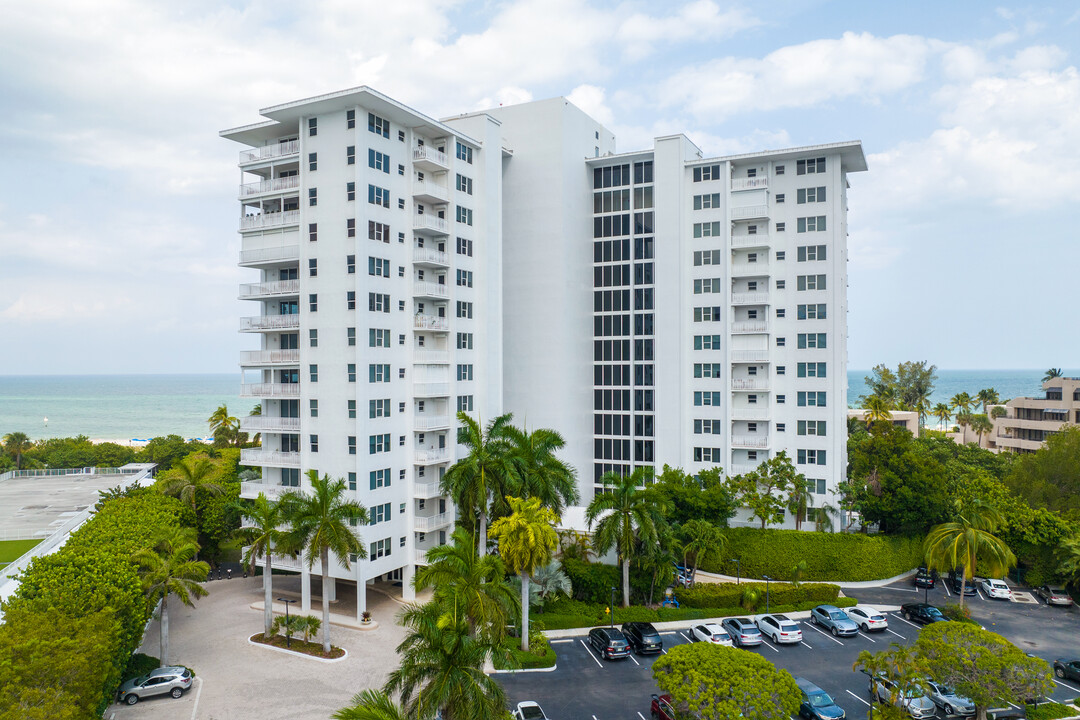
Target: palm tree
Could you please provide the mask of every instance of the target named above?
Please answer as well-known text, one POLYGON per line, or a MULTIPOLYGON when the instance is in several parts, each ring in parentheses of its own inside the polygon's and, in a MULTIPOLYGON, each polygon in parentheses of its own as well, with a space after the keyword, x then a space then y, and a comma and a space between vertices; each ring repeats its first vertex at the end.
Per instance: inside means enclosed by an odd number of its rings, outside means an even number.
POLYGON ((1005 407, 1000 405, 996 405, 995 407, 991 408, 990 417, 993 419, 997 419, 1001 418, 1006 417, 1008 413, 1005 407))
POLYGON ((1080 586, 1080 535, 1074 535, 1062 540, 1056 552, 1056 557, 1058 561, 1058 572, 1067 578, 1067 582, 1074 587, 1080 586))
POLYGON ((441 716, 442 720, 483 720, 505 715, 506 698, 502 687, 482 670, 489 654, 509 662, 509 654, 483 635, 473 636, 464 618, 457 612, 445 613, 439 603, 432 602, 421 606, 413 605, 403 610, 400 623, 408 629, 405 639, 396 648, 400 661, 398 668, 391 672, 384 688, 385 694, 398 694, 408 717, 421 719, 441 716))
POLYGON ((1000 397, 997 391, 993 388, 987 388, 979 391, 976 395, 978 402, 982 404, 983 414, 988 413, 988 406, 992 404, 998 404, 1000 401, 1000 397))
POLYGON ((920 429, 925 426, 926 420, 930 412, 930 406, 928 397, 920 396, 912 407, 918 413, 920 429))
MULTIPOLYGON (((367 524, 369 518, 366 509, 359 503, 346 497, 346 482, 341 479, 334 480, 325 474, 320 480, 316 470, 309 470, 307 475, 311 488, 309 493, 303 494, 293 491, 284 492, 280 501, 283 518, 292 527, 285 535, 284 549, 306 553, 309 571, 318 557, 321 564, 322 578, 322 639, 324 652, 329 653, 331 649, 329 634, 329 564, 331 551, 346 569, 350 568, 351 558, 362 559, 367 557, 367 552, 352 527, 358 524, 367 524)), ((358 592, 366 592, 362 584, 358 588, 358 592)))
POLYGON ((796 526, 796 530, 801 530, 801 526, 807 515, 809 509, 813 507, 814 501, 814 496, 809 484, 814 480, 802 483, 798 482, 792 483, 791 487, 788 493, 788 510, 795 519, 796 526))
POLYGON ((449 468, 440 482, 441 492, 452 497, 460 512, 471 523, 475 517, 479 524, 478 540, 480 556, 487 553, 487 526, 492 496, 501 504, 507 492, 512 470, 508 456, 508 444, 505 438, 506 428, 512 419, 512 414, 505 414, 492 419, 484 430, 479 423, 464 412, 458 412, 458 419, 462 426, 459 430, 459 443, 466 446, 468 454, 449 468))
POLYGON ((285 533, 280 529, 283 523, 283 518, 280 503, 269 500, 261 491, 257 498, 249 505, 244 506, 241 511, 243 520, 246 524, 240 528, 240 533, 250 545, 242 561, 250 567, 250 573, 254 574, 257 559, 261 557, 264 561, 263 574, 264 598, 264 637, 270 639, 273 619, 272 600, 272 573, 271 558, 273 550, 285 540, 285 533))
POLYGON ((964 418, 968 416, 973 400, 967 392, 963 392, 955 394, 950 401, 951 408, 956 410, 957 421, 964 430, 963 441, 966 442, 966 429, 967 423, 964 418))
POLYGON ((3 442, 4 450, 15 458, 16 465, 16 469, 22 470, 22 461, 24 453, 31 449, 33 443, 25 433, 18 431, 6 434, 3 438, 3 442))
POLYGON ((175 594, 182 603, 190 607, 194 606, 193 599, 205 596, 208 591, 198 583, 206 580, 209 569, 208 563, 195 560, 199 549, 195 530, 190 528, 171 528, 159 535, 153 547, 140 549, 132 555, 132 561, 139 566, 139 572, 145 592, 151 604, 156 604, 159 599, 161 603, 160 618, 160 643, 161 661, 164 666, 169 664, 168 634, 169 630, 168 597, 175 594))
POLYGON ((210 461, 204 457, 193 458, 189 456, 174 464, 172 473, 161 481, 160 486, 161 493, 179 498, 181 502, 191 507, 194 513, 198 513, 196 499, 200 491, 214 495, 221 495, 224 491, 223 485, 207 480, 214 468, 210 461))
POLYGON ((209 430, 215 441, 219 441, 223 444, 235 443, 238 444, 239 436, 239 421, 236 417, 230 416, 226 404, 221 404, 211 415, 208 419, 209 430))
POLYGON ((963 571, 961 583, 960 606, 964 604, 964 591, 967 581, 974 577, 977 563, 981 561, 985 576, 1004 576, 1016 563, 1016 557, 1004 542, 993 534, 1001 521, 1000 513, 987 506, 977 505, 957 514, 955 521, 941 524, 932 528, 924 541, 923 548, 927 567, 941 572, 953 570, 962 565, 963 571))
POLYGON ((971 417, 970 423, 973 430, 977 433, 978 443, 979 447, 982 447, 981 439, 984 434, 990 433, 993 429, 993 424, 986 414, 976 414, 971 417))
POLYGON ((417 591, 434 587, 434 601, 446 609, 447 613, 463 612, 472 634, 491 638, 493 642, 501 642, 517 599, 505 579, 505 565, 498 555, 479 555, 475 540, 466 528, 459 527, 452 534, 450 544, 433 547, 427 553, 428 564, 417 569, 413 582, 417 591))
POLYGON ((876 395, 872 395, 866 398, 864 417, 868 426, 879 421, 888 421, 892 419, 890 410, 891 404, 885 399, 876 395))
POLYGON ((353 697, 351 706, 338 710, 331 716, 333 720, 410 720, 409 716, 403 708, 394 702, 384 693, 380 691, 367 689, 362 691, 353 697))
POLYGON ((713 555, 722 555, 726 544, 726 538, 720 529, 711 523, 705 520, 695 518, 687 521, 682 526, 681 531, 684 541, 682 545, 683 563, 687 565, 687 558, 692 554, 694 559, 691 577, 696 579, 696 573, 703 560, 713 555))
POLYGON ((499 551, 505 562, 521 579, 521 605, 522 651, 528 651, 530 629, 528 620, 529 600, 529 580, 533 572, 549 563, 559 542, 554 526, 558 519, 556 513, 550 508, 542 506, 540 497, 526 499, 507 496, 506 500, 512 511, 511 515, 497 519, 491 526, 491 534, 499 541, 499 551))
POLYGON ((1063 372, 1061 368, 1051 368, 1046 371, 1042 380, 1044 383, 1053 379, 1063 377, 1063 372))
MULTIPOLYGON (((666 529, 658 529, 656 542, 642 544, 640 548, 639 563, 641 568, 650 574, 650 589, 647 601, 649 605, 653 604, 654 591, 659 581, 662 587, 668 585, 674 574, 674 568, 678 559, 673 548, 672 533, 666 529)), ((666 520, 662 524, 666 526, 666 520)))
POLYGON ((638 467, 630 475, 622 476, 613 470, 600 477, 605 491, 595 495, 586 510, 586 518, 590 531, 594 531, 593 544, 597 553, 602 555, 615 546, 622 565, 623 595, 623 608, 630 605, 630 586, 629 577, 630 557, 634 550, 635 541, 639 539, 645 543, 655 543, 657 539, 657 526, 662 507, 651 494, 642 491, 652 476, 651 468, 638 467))
POLYGON ((814 508, 815 531, 822 532, 831 532, 834 525, 834 515, 839 511, 836 507, 828 503, 823 503, 821 506, 814 508))
POLYGON ((947 430, 948 422, 951 417, 951 412, 949 407, 946 403, 936 403, 931 410, 931 414, 938 418, 943 429, 947 430))
POLYGON ((572 586, 569 577, 562 569, 558 560, 551 560, 547 565, 537 568, 533 574, 530 592, 535 592, 542 610, 544 603, 560 594, 569 597, 572 591, 572 586))
POLYGON ((513 494, 525 498, 538 497, 543 506, 553 510, 558 520, 566 506, 575 504, 579 499, 575 470, 554 455, 565 446, 565 441, 558 432, 548 429, 541 429, 531 432, 507 424, 505 431, 505 437, 509 446, 509 461, 515 487, 513 494))

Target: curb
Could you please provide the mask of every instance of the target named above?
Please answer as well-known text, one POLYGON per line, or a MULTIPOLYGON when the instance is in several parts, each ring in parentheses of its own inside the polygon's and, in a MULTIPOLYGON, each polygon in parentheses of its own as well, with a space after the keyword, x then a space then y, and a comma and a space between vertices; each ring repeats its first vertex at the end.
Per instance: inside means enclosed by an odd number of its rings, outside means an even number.
MULTIPOLYGON (((829 584, 836 585, 842 588, 867 588, 882 587, 904 579, 916 573, 918 569, 913 569, 890 578, 866 581, 853 581, 843 582, 827 580, 821 581, 802 581, 802 584, 829 584)), ((699 569, 698 574, 719 582, 734 582, 739 581, 759 583, 763 580, 748 577, 736 578, 731 576, 709 572, 699 569)))
POLYGON ((557 668, 557 664, 554 665, 546 668, 524 668, 520 669, 494 670, 489 673, 489 675, 496 674, 511 674, 526 673, 549 672, 554 672, 557 668))
POLYGON ((341 648, 345 654, 339 658, 327 659, 314 657, 305 653, 301 653, 287 649, 274 647, 274 646, 255 642, 249 637, 247 641, 251 645, 297 657, 329 664, 340 662, 346 660, 349 656, 347 649, 341 648))

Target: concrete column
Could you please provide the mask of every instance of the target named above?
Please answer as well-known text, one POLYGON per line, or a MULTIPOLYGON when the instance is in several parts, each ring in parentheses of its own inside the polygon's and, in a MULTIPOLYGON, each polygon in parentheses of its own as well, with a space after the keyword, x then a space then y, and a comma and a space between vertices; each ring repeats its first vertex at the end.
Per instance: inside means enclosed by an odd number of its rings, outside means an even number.
POLYGON ((415 572, 415 565, 411 563, 402 568, 402 598, 407 602, 414 602, 416 599, 416 593, 413 584, 413 580, 415 572))
POLYGON ((366 605, 367 586, 366 581, 363 577, 359 565, 357 563, 356 572, 357 621, 362 618, 362 613, 366 611, 367 603, 366 605))
POLYGON ((308 613, 311 609, 311 574, 305 562, 301 571, 301 612, 308 613))
POLYGON ((329 602, 333 602, 336 601, 336 579, 332 577, 329 577, 325 588, 322 590, 327 594, 329 602))

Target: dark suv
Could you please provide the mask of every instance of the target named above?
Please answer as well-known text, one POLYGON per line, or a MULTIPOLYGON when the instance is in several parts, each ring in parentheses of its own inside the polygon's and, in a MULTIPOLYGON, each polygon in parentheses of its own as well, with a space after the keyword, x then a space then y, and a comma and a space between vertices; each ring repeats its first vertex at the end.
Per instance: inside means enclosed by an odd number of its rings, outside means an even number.
MULTIPOLYGON (((958 595, 961 593, 962 585, 962 580, 964 571, 962 567, 949 572, 947 577, 946 584, 950 591, 958 595)), ((963 584, 963 592, 964 596, 975 596, 977 592, 976 581, 973 577, 972 579, 963 584)))
POLYGON ((908 603, 901 606, 901 613, 904 618, 909 621, 921 624, 928 624, 943 621, 947 621, 947 619, 937 607, 924 603, 908 603))
POLYGON ((590 630, 588 636, 591 646, 605 659, 625 658, 630 656, 630 648, 625 636, 619 629, 611 627, 599 627, 590 630))
POLYGON ((937 579, 937 572, 928 570, 924 565, 918 568, 914 580, 914 585, 918 588, 927 588, 931 589, 935 588, 937 579))
POLYGON ((638 654, 655 653, 663 653, 663 643, 659 634, 650 622, 629 622, 623 624, 621 630, 632 650, 638 654))

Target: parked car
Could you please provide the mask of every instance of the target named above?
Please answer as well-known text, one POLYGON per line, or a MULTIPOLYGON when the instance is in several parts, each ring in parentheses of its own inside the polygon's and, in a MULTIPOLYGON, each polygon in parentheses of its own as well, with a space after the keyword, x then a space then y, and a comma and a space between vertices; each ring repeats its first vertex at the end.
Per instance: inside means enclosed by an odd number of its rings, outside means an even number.
POLYGON ((1013 599, 1011 590, 1002 580, 986 578, 980 584, 982 590, 988 598, 1009 600, 1013 599))
POLYGON ((864 631, 882 631, 887 629, 888 625, 886 617, 874 608, 867 606, 857 606, 846 611, 849 617, 864 631))
POLYGON ((823 690, 810 681, 800 677, 795 677, 794 679, 801 693, 801 702, 798 715, 806 720, 845 720, 846 714, 844 710, 835 704, 832 698, 823 690))
POLYGON ((879 676, 871 679, 871 692, 878 701, 885 703, 890 703, 896 707, 906 710, 909 715, 917 720, 925 718, 933 718, 936 714, 936 705, 921 689, 915 688, 902 692, 894 681, 879 676))
POLYGON ((1053 666, 1054 674, 1061 679, 1067 679, 1075 681, 1080 681, 1080 659, 1062 659, 1060 658, 1054 661, 1053 666))
POLYGON ((722 621, 721 625, 730 635, 735 646, 741 647, 756 646, 762 644, 762 636, 760 631, 750 618, 743 617, 739 618, 727 618, 722 621))
POLYGON ((798 624, 783 614, 767 614, 759 617, 757 621, 757 626, 762 634, 770 638, 777 644, 798 643, 802 641, 802 633, 798 624))
POLYGON ((652 720, 675 720, 676 714, 671 704, 671 696, 666 694, 663 695, 651 694, 651 716, 652 720))
POLYGON ((1063 589, 1059 587, 1046 585, 1043 585, 1035 591, 1049 605, 1069 606, 1073 604, 1071 596, 1063 589))
POLYGON ((628 622, 623 624, 621 630, 632 650, 638 654, 659 653, 663 652, 663 643, 659 634, 650 622, 628 622))
POLYGON ((146 675, 129 680, 122 684, 118 692, 118 700, 133 705, 145 698, 162 695, 170 695, 174 698, 179 698, 192 686, 193 678, 190 671, 186 667, 172 666, 155 669, 146 675))
POLYGON ((932 589, 936 586, 936 582, 938 577, 937 572, 928 570, 924 565, 918 569, 914 578, 914 585, 919 588, 928 588, 932 589))
POLYGON ((733 645, 733 641, 726 631, 719 625, 711 623, 692 626, 690 638, 692 642, 704 642, 731 647, 733 645))
POLYGON ((524 701, 518 703, 516 708, 512 715, 515 720, 549 720, 539 704, 533 701, 524 701))
POLYGON ((810 620, 812 624, 824 627, 830 630, 834 636, 852 636, 857 634, 858 627, 845 612, 832 605, 820 605, 812 609, 810 616, 810 620))
POLYGON ((976 708, 973 702, 966 698, 956 695, 952 688, 934 681, 926 681, 929 697, 937 707, 941 708, 946 715, 973 716, 976 712, 976 708))
POLYGON ((974 579, 970 580, 965 583, 962 580, 962 575, 950 572, 946 580, 946 585, 954 594, 960 595, 962 590, 965 597, 976 595, 976 583, 974 579))
POLYGON ((901 606, 901 613, 903 617, 909 621, 924 624, 929 624, 934 622, 947 621, 947 619, 942 613, 940 609, 932 605, 925 603, 908 603, 901 606))
POLYGON ((625 658, 630 656, 630 648, 625 636, 619 629, 611 627, 601 627, 591 629, 588 635, 590 644, 605 659, 625 658))

